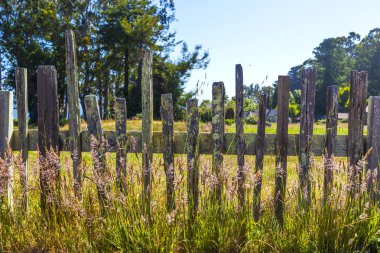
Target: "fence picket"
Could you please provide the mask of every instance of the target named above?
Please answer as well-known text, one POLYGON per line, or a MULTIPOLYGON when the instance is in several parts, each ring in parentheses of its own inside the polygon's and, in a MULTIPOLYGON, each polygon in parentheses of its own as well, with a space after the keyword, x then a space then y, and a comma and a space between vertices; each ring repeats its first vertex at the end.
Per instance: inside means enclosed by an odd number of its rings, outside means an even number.
POLYGON ((14 172, 14 167, 12 163, 11 154, 9 151, 9 146, 13 133, 13 93, 10 91, 0 91, 0 153, 0 157, 5 163, 4 169, 7 171, 1 171, 0 178, 0 189, 2 189, 0 199, 0 204, 4 199, 11 211, 13 209, 13 194, 14 172))
POLYGON ((174 160, 174 140, 173 136, 174 130, 173 102, 171 92, 167 94, 161 94, 161 109, 162 127, 163 149, 164 168, 166 176, 166 183, 167 205, 167 210, 170 211, 174 210, 175 206, 174 191, 174 181, 175 177, 174 160))
POLYGON ((256 145, 255 173, 255 179, 256 181, 254 186, 254 190, 253 211, 255 220, 258 221, 260 215, 261 197, 262 176, 263 174, 263 162, 265 151, 265 136, 266 114, 266 108, 267 94, 261 94, 259 101, 258 122, 257 126, 256 145))
POLYGON ((278 106, 277 129, 276 152, 276 167, 275 190, 275 196, 274 201, 275 211, 275 215, 279 223, 281 228, 283 227, 283 219, 284 205, 286 185, 287 175, 287 160, 288 138, 288 131, 289 99, 289 76, 278 76, 278 106))
POLYGON ((20 145, 20 149, 22 156, 23 167, 20 173, 20 180, 22 196, 22 211, 26 212, 28 204, 28 122, 28 118, 27 87, 27 68, 16 68, 15 75, 16 94, 17 108, 17 115, 19 134, 20 145))

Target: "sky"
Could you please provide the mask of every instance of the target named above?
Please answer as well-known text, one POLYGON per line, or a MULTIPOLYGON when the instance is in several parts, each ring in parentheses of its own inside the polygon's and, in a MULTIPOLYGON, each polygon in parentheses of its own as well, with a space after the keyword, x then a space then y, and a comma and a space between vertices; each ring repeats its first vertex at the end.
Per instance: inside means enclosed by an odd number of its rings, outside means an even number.
POLYGON ((210 62, 206 70, 194 70, 185 88, 186 91, 194 90, 199 82, 203 93, 198 95, 199 100, 211 99, 211 87, 213 82, 224 81, 227 95, 231 98, 235 93, 235 64, 242 64, 244 74, 244 84, 258 83, 263 86, 272 85, 279 75, 286 75, 291 67, 301 64, 306 60, 313 57, 312 51, 326 38, 342 36, 346 36, 352 31, 358 33, 363 37, 372 29, 380 26, 380 0, 345 1, 341 0, 322 0, 316 1, 300 0, 175 0, 177 22, 173 25, 177 33, 177 39, 185 41, 191 49, 199 43, 210 52, 210 62))

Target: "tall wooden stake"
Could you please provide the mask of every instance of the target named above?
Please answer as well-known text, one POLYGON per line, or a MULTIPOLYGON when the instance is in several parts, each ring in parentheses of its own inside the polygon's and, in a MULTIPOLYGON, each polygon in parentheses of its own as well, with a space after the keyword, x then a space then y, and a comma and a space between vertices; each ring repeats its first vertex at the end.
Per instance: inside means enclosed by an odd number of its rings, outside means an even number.
POLYGON ((16 92, 17 102, 17 110, 18 124, 20 145, 20 149, 22 156, 23 166, 20 170, 20 180, 22 196, 22 209, 25 213, 27 211, 28 201, 28 121, 27 114, 28 116, 27 83, 27 68, 16 68, 15 75, 16 92))
POLYGON ((69 141, 71 156, 73 163, 74 189, 75 193, 78 198, 81 198, 81 193, 82 177, 80 169, 81 157, 81 135, 80 137, 81 129, 81 122, 79 106, 79 94, 78 71, 76 55, 76 49, 75 36, 73 30, 67 30, 65 34, 66 54, 66 66, 67 88, 67 95, 69 114, 69 133, 70 137, 69 141))
POLYGON ((281 228, 283 228, 283 217, 286 185, 287 173, 287 159, 288 137, 289 97, 289 76, 278 76, 278 104, 277 129, 276 152, 276 168, 275 191, 274 203, 275 209, 275 215, 278 221, 281 228))

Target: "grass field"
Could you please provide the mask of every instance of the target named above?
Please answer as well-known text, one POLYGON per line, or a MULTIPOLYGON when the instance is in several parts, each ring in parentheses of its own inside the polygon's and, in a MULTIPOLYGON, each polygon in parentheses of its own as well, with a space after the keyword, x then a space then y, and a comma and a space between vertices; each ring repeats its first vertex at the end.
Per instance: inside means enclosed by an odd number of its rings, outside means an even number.
MULTIPOLYGON (((127 130, 141 130, 141 120, 127 120, 127 130)), ((300 130, 300 127, 299 123, 290 123, 288 130, 289 134, 299 134, 300 130)), ((103 120, 102 125, 104 130, 115 130, 114 120, 103 120)), ((339 123, 337 131, 339 135, 347 135, 348 133, 347 123, 339 123)), ((257 133, 257 125, 244 124, 244 133, 257 133)), ((314 124, 314 134, 325 134, 325 124, 314 124)), ((174 131, 186 131, 186 122, 174 122, 174 131)), ((211 132, 211 123, 202 123, 201 121, 200 126, 200 132, 211 132)), ((271 134, 276 134, 276 124, 274 123, 270 126, 266 126, 266 133, 271 134)), ((153 121, 153 131, 162 131, 162 126, 161 121, 153 121)), ((226 125, 224 130, 228 133, 232 133, 236 131, 236 124, 226 125)), ((82 125, 82 129, 87 129, 87 125, 83 121, 82 125)), ((68 130, 68 125, 62 126, 62 130, 68 130)))
POLYGON ((305 209, 298 205, 298 194, 297 157, 288 157, 288 175, 285 207, 284 230, 280 229, 273 214, 275 157, 270 156, 266 157, 264 163, 261 216, 258 222, 254 221, 252 212, 253 188, 257 181, 259 175, 254 173, 254 156, 246 156, 246 205, 243 211, 237 207, 236 156, 226 156, 222 170, 223 180, 222 204, 220 209, 210 201, 210 193, 215 186, 211 166, 210 156, 200 156, 200 205, 195 221, 190 223, 187 214, 186 156, 176 156, 175 168, 176 186, 176 210, 167 214, 165 206, 165 175, 162 165, 162 155, 154 155, 152 186, 151 217, 144 215, 141 210, 142 176, 140 154, 129 154, 127 175, 128 191, 125 196, 115 188, 115 154, 107 154, 109 174, 99 183, 110 185, 109 200, 105 215, 101 216, 97 199, 96 186, 99 181, 92 172, 91 153, 84 154, 83 170, 84 174, 82 200, 75 198, 72 188, 71 160, 68 153, 62 153, 60 163, 54 157, 50 159, 60 169, 62 177, 61 183, 62 187, 60 202, 51 197, 51 203, 59 203, 48 218, 41 213, 39 205, 38 163, 37 154, 32 151, 29 168, 29 209, 26 215, 21 212, 20 206, 21 198, 19 177, 20 165, 20 157, 15 156, 15 209, 11 213, 4 204, 0 210, 0 252, 244 252, 377 252, 380 248, 380 213, 378 207, 369 201, 364 182, 360 184, 360 191, 353 197, 347 194, 350 187, 347 181, 347 172, 346 159, 336 159, 333 168, 335 178, 331 195, 326 204, 322 202, 323 164, 321 157, 313 157, 311 170, 312 194, 310 207, 305 209))

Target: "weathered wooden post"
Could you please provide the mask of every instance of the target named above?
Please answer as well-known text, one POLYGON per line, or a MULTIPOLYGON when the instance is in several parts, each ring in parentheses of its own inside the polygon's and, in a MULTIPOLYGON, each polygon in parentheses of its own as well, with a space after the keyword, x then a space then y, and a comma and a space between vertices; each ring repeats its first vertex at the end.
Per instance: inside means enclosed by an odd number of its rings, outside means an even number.
POLYGON ((187 168, 188 172, 187 185, 188 193, 189 215, 189 220, 193 220, 196 214, 198 206, 199 200, 199 158, 198 143, 199 130, 198 107, 198 103, 197 99, 188 99, 186 105, 187 119, 186 117, 187 131, 187 144, 186 142, 187 150, 187 168))
POLYGON ((259 101, 258 122, 257 126, 256 145, 256 149, 255 172, 256 181, 254 187, 253 212, 255 220, 257 222, 260 216, 261 196, 262 177, 263 171, 263 162, 265 151, 265 135, 266 113, 266 108, 267 94, 261 94, 259 101))
POLYGON ((224 146, 224 134, 225 120, 224 111, 225 95, 224 82, 214 82, 212 88, 212 113, 213 111, 212 120, 212 136, 213 142, 212 165, 212 170, 215 175, 217 180, 213 195, 213 198, 221 205, 222 183, 222 179, 221 170, 223 163, 223 154, 222 154, 224 146))
POLYGON ((299 146, 300 180, 300 199, 302 203, 310 204, 311 198, 311 185, 309 175, 310 164, 311 150, 312 150, 311 146, 313 139, 314 110, 315 104, 315 97, 316 75, 316 70, 312 68, 302 70, 301 75, 302 82, 301 97, 301 106, 300 127, 299 146))
POLYGON ((326 118, 326 136, 324 158, 324 202, 326 203, 327 198, 330 192, 333 178, 334 161, 334 156, 336 145, 337 128, 338 116, 338 86, 328 86, 327 89, 326 118))
POLYGON ((90 139, 92 155, 94 166, 95 180, 97 187, 98 194, 98 198, 100 203, 101 212, 104 216, 105 212, 105 206, 107 205, 108 199, 107 192, 108 184, 106 176, 107 169, 106 164, 106 144, 103 136, 103 132, 101 122, 101 118, 97 99, 96 95, 87 95, 85 98, 85 106, 87 118, 87 126, 90 139))
POLYGON ((58 98, 57 75, 56 69, 52 66, 38 66, 37 73, 38 110, 38 145, 40 157, 40 176, 41 198, 41 207, 43 211, 51 208, 53 203, 49 200, 55 196, 57 202, 60 200, 60 173, 58 164, 52 164, 46 159, 48 155, 54 153, 59 159, 59 113, 58 98), (53 188, 52 181, 56 181, 56 189, 53 188))
POLYGON ((8 206, 11 211, 13 210, 13 192, 14 170, 12 161, 11 152, 9 149, 9 145, 13 134, 13 93, 9 91, 0 91, 0 157, 3 164, 0 168, 0 204, 6 202, 8 206))
POLYGON ((359 72, 355 70, 351 72, 350 81, 351 79, 350 88, 349 113, 348 122, 348 144, 347 149, 349 158, 349 162, 350 174, 349 178, 351 186, 351 192, 354 193, 360 188, 359 182, 360 180, 363 168, 360 162, 363 156, 364 139, 363 135, 363 131, 365 122, 366 110, 366 106, 368 78, 367 72, 359 72))
POLYGON ((174 125, 173 106, 172 93, 166 94, 161 94, 161 110, 162 126, 163 150, 164 168, 166 176, 166 186, 167 202, 166 204, 168 213, 169 212, 175 209, 175 200, 174 196, 175 192, 174 185, 175 174, 174 167, 174 139, 173 135, 174 131, 174 125))
POLYGON ((275 191, 274 203, 275 209, 275 215, 278 221, 281 228, 283 228, 283 217, 286 185, 287 175, 287 159, 288 137, 289 98, 289 76, 278 76, 278 104, 277 129, 276 133, 277 137, 276 142, 276 168, 275 191))
POLYGON ((82 178, 80 169, 81 157, 81 135, 80 137, 81 129, 81 122, 79 104, 79 94, 78 71, 76 55, 76 49, 75 36, 73 30, 67 30, 65 34, 66 52, 66 66, 67 88, 67 95, 69 114, 68 116, 69 120, 69 133, 70 137, 69 141, 71 156, 73 163, 74 191, 77 197, 81 199, 81 190, 82 178))
POLYGON ((380 198, 379 193, 380 195, 380 175, 379 171, 380 153, 380 96, 371 96, 369 100, 368 112, 367 119, 367 149, 369 153, 367 160, 367 170, 369 174, 367 185, 369 194, 371 195, 373 200, 375 199, 379 200, 380 198), (378 176, 375 178, 375 174, 378 176))
POLYGON ((236 116, 235 114, 236 130, 237 153, 238 171, 237 175, 238 177, 238 195, 239 205, 241 208, 244 207, 245 195, 245 191, 244 187, 246 174, 244 165, 245 165, 244 157, 245 149, 246 149, 244 135, 244 126, 243 119, 244 107, 243 102, 244 98, 243 93, 244 93, 243 80, 243 70, 241 65, 237 64, 235 67, 235 71, 236 105, 236 116))
POLYGON ((27 83, 27 68, 16 68, 15 75, 16 92, 17 102, 17 113, 19 134, 20 146, 20 150, 22 155, 22 159, 23 165, 21 170, 20 168, 20 180, 22 196, 22 209, 24 212, 27 210, 28 202, 28 120, 28 116, 27 83))
POLYGON ((125 194, 127 189, 126 177, 127 171, 126 172, 127 164, 127 146, 126 127, 127 113, 126 102, 126 98, 115 98, 115 114, 116 136, 116 181, 119 188, 125 194))
POLYGON ((142 92, 142 161, 143 189, 142 198, 143 210, 145 214, 150 214, 151 185, 151 176, 153 153, 153 139, 152 141, 153 133, 153 84, 152 61, 152 52, 143 50, 142 53, 142 78, 141 82, 142 92))

